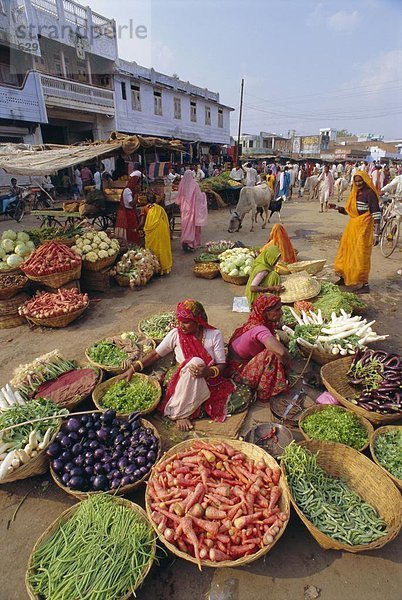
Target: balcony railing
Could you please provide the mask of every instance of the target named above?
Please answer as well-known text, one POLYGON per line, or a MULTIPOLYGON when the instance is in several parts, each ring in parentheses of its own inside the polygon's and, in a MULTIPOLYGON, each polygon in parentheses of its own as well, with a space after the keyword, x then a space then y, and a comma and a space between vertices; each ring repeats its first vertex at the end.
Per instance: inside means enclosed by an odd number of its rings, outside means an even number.
POLYGON ((41 78, 46 105, 81 110, 88 112, 102 113, 106 112, 111 115, 115 115, 114 95, 114 91, 72 81, 47 75, 41 75, 41 78))
POLYGON ((51 14, 56 17, 58 16, 57 7, 55 0, 32 0, 32 5, 40 10, 49 14, 51 14))

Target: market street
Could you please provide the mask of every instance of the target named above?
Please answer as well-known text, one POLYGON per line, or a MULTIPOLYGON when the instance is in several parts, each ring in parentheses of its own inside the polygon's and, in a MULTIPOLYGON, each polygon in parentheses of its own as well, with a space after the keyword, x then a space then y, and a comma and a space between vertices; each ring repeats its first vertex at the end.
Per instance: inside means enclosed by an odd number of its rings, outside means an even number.
MULTIPOLYGON (((291 519, 286 531, 275 547, 264 558, 246 567, 235 569, 206 569, 200 574, 194 565, 170 555, 165 558, 161 550, 159 566, 155 563, 142 588, 136 592, 138 600, 239 600, 271 598, 277 600, 316 598, 319 590, 321 600, 377 600, 383 597, 389 600, 399 600, 402 586, 402 548, 399 538, 373 553, 354 554, 322 550, 314 540, 292 510, 291 519)), ((245 315, 232 312, 233 297, 243 295, 245 288, 227 284, 220 277, 210 281, 193 277, 192 272, 194 255, 181 252, 179 240, 173 240, 173 270, 169 277, 155 279, 139 291, 115 287, 105 293, 89 294, 94 301, 84 316, 63 330, 22 327, 1 331, 0 368, 2 385, 9 380, 14 368, 56 348, 60 349, 65 357, 84 361, 84 350, 92 343, 108 335, 137 328, 138 322, 145 317, 163 310, 172 310, 176 303, 186 297, 196 298, 204 304, 211 323, 218 324, 227 339, 234 329, 245 320, 245 315)), ((21 600, 27 597, 24 582, 27 561, 35 541, 53 520, 75 501, 55 485, 49 474, 2 486, 0 497, 3 575, 0 590, 0 600, 21 600)), ((326 258, 328 266, 332 264, 346 218, 335 212, 318 214, 318 202, 303 200, 286 203, 282 211, 282 218, 294 245, 300 251, 299 260, 326 258)), ((378 247, 373 252, 370 282, 371 293, 363 297, 369 305, 368 318, 377 320, 375 330, 391 337, 381 345, 390 352, 402 353, 402 335, 398 310, 401 303, 400 277, 396 271, 402 267, 402 254, 397 249, 390 259, 383 258, 378 247)), ((259 224, 254 233, 249 233, 249 217, 245 218, 244 228, 237 234, 228 235, 229 210, 210 211, 208 226, 203 229, 203 241, 226 239, 240 240, 246 245, 261 245, 267 240, 272 222, 264 232, 259 224)), ((0 232, 10 228, 21 230, 38 226, 32 217, 27 216, 19 226, 7 220, 0 224, 0 232)), ((128 497, 143 505, 143 490, 128 497)))

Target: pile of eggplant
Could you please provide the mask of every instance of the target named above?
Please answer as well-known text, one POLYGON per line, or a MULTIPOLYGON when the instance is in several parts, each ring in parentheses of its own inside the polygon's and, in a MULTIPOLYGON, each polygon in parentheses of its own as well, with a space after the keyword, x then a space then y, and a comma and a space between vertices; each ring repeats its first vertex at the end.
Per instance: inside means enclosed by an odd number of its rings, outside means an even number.
POLYGON ((361 393, 349 400, 368 411, 373 411, 382 414, 393 414, 402 412, 402 360, 400 356, 383 351, 367 349, 365 350, 359 349, 356 353, 351 366, 348 372, 349 381, 351 385, 356 386, 362 389, 361 393))
POLYGON ((149 473, 158 456, 159 442, 152 429, 142 427, 139 413, 133 413, 127 420, 117 419, 115 410, 110 410, 102 414, 92 413, 68 418, 52 444, 46 449, 51 461, 51 468, 63 485, 75 490, 85 492, 117 490, 122 487, 136 483, 149 473))

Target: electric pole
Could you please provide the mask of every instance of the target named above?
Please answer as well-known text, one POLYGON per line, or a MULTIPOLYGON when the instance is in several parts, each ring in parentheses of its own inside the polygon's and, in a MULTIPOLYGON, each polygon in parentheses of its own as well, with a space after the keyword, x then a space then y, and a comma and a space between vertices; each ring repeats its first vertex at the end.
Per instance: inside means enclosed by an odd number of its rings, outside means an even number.
POLYGON ((244 83, 244 78, 242 78, 241 82, 240 103, 239 117, 238 128, 238 137, 236 151, 236 164, 239 160, 240 152, 240 143, 241 127, 242 115, 243 105, 244 83))

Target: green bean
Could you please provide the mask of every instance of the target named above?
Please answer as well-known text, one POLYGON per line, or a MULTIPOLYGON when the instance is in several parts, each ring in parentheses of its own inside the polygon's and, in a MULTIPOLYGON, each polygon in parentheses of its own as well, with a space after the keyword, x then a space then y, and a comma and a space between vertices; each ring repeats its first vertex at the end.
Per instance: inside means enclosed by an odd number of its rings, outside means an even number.
POLYGON ((34 554, 29 575, 29 581, 35 593, 44 600, 111 600, 123 596, 131 590, 132 594, 138 586, 144 570, 149 560, 154 537, 153 530, 128 507, 117 503, 113 497, 105 494, 99 494, 82 502, 72 517, 58 527, 51 537, 38 548, 34 554))
POLYGON ((298 506, 315 527, 323 533, 336 540, 348 545, 367 544, 386 534, 386 523, 377 513, 374 507, 365 502, 341 480, 330 476, 317 464, 317 456, 293 442, 285 449, 282 460, 287 472, 287 478, 294 498, 298 506))

